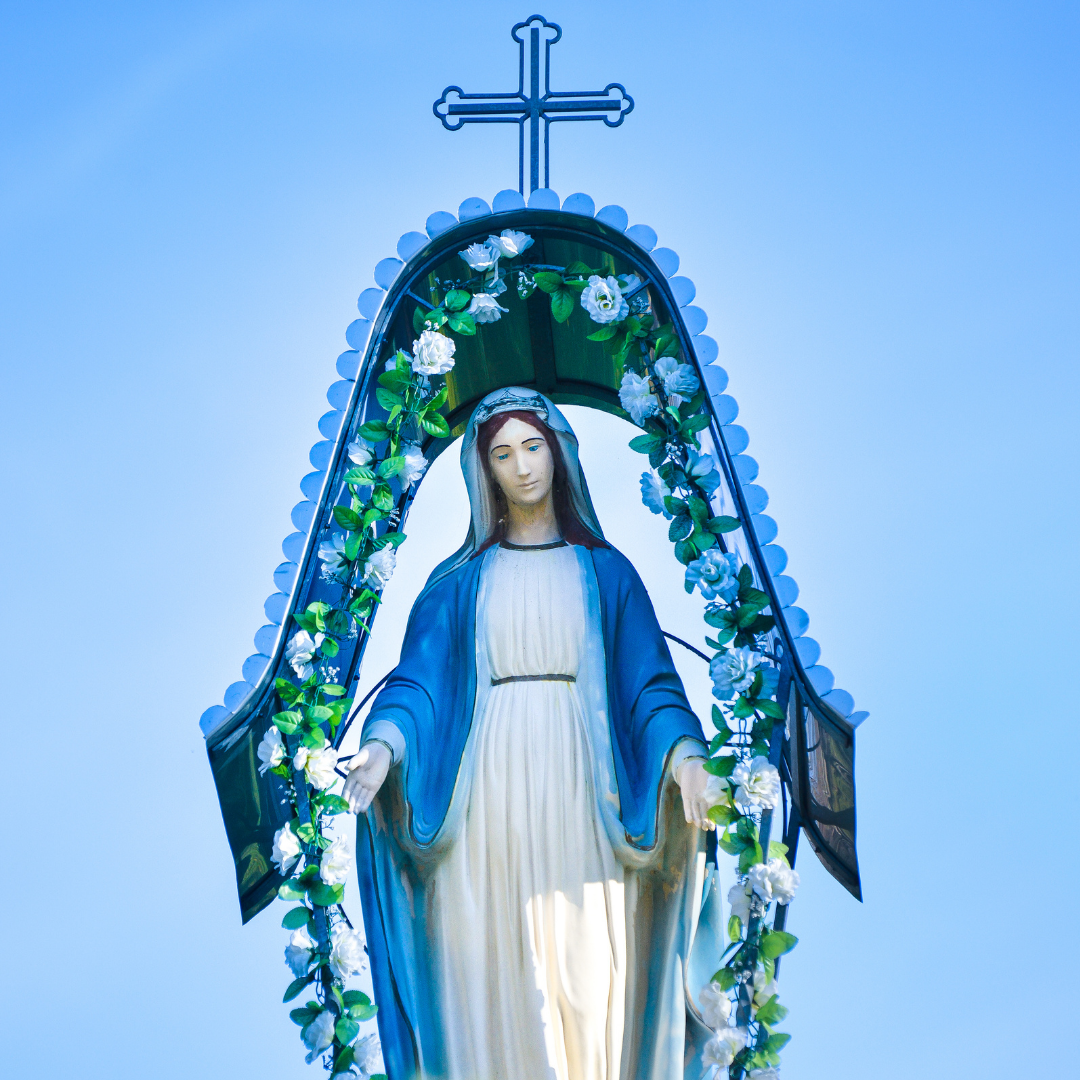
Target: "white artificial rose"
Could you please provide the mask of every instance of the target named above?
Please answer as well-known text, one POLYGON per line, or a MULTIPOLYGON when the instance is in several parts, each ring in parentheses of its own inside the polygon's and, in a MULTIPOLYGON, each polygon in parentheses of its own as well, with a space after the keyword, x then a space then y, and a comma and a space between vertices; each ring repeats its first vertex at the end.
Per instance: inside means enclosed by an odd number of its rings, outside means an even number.
POLYGON ((699 996, 701 1010, 703 1019, 708 1027, 715 1030, 728 1026, 732 1007, 732 1003, 726 992, 721 989, 718 983, 710 981, 702 990, 699 996))
POLYGON ((752 984, 752 1000, 755 1008, 759 1008, 768 1002, 779 991, 774 980, 767 980, 764 971, 759 970, 754 973, 752 984))
POLYGON ((345 883, 351 870, 352 864, 352 856, 346 837, 340 836, 334 839, 330 847, 323 852, 321 859, 319 872, 321 880, 328 886, 333 886, 345 883))
POLYGON ((744 882, 733 885, 728 893, 728 902, 730 910, 730 915, 738 918, 744 927, 748 924, 750 916, 750 907, 752 891, 748 883, 744 882))
POLYGON ((522 253, 530 247, 534 241, 528 234, 511 230, 503 230, 500 236, 488 236, 487 246, 494 251, 498 251, 501 256, 508 258, 512 258, 522 253))
POLYGON ((581 306, 586 310, 593 321, 602 324, 617 322, 626 317, 629 311, 629 306, 623 298, 619 283, 612 275, 605 278, 593 274, 588 280, 588 284, 581 294, 581 306))
POLYGON ((285 949, 285 960, 295 978, 299 978, 307 974, 316 945, 310 936, 306 927, 302 927, 293 932, 290 939, 290 943, 285 949))
POLYGON ((366 466, 373 460, 374 454, 374 448, 372 444, 358 436, 349 445, 347 449, 347 454, 350 460, 357 466, 366 466))
POLYGON ((747 1039, 746 1030, 742 1028, 732 1027, 727 1027, 719 1030, 705 1046, 702 1057, 703 1063, 707 1066, 714 1065, 725 1070, 732 1062, 737 1054, 745 1047, 747 1039))
POLYGON ((710 774, 702 796, 710 808, 717 805, 730 803, 730 791, 727 779, 710 774))
POLYGON ((361 1080, 369 1080, 373 1074, 386 1071, 382 1068, 381 1046, 378 1036, 372 1033, 357 1042, 354 1046, 354 1061, 360 1071, 361 1080))
POLYGON ((727 701, 746 690, 753 684, 757 668, 761 658, 754 650, 748 647, 721 650, 710 662, 710 673, 714 686, 713 693, 718 700, 727 701))
POLYGON ((731 783, 735 785, 734 803, 744 814, 763 809, 774 809, 779 802, 781 790, 780 776, 775 766, 771 765, 766 757, 758 755, 749 764, 742 762, 734 770, 731 777, 731 783))
POLYGON ((259 769, 260 774, 264 775, 267 771, 280 765, 286 759, 286 749, 279 730, 275 725, 270 725, 257 748, 257 755, 262 763, 259 769))
POLYGON ((721 478, 711 455, 701 453, 691 448, 688 451, 687 474, 699 488, 710 494, 721 484, 721 478))
POLYGON ((629 413, 635 424, 641 426, 645 419, 660 412, 659 400, 651 391, 649 380, 629 371, 624 374, 619 391, 620 402, 625 411, 629 413))
POLYGON ((411 443, 403 444, 401 455, 405 461, 398 471, 397 475, 403 487, 407 487, 422 477, 429 464, 428 460, 424 456, 419 446, 411 443))
POLYGON ((393 545, 388 544, 372 554, 365 564, 363 577, 364 583, 375 589, 383 589, 392 577, 396 564, 396 550, 393 545))
POLYGON ((671 495, 671 490, 656 472, 650 469, 642 473, 640 483, 643 504, 654 514, 660 514, 670 520, 673 516, 667 511, 664 502, 665 497, 671 495))
POLYGON ((698 390, 700 383, 692 367, 679 361, 677 357, 666 356, 656 360, 654 367, 655 373, 660 380, 671 404, 677 408, 682 402, 692 397, 698 390))
POLYGON ((799 875, 780 858, 770 858, 768 862, 754 865, 749 872, 749 883, 754 891, 764 902, 768 903, 773 900, 780 904, 787 904, 793 899, 799 884, 799 875))
POLYGON ((482 271, 488 270, 495 267, 502 252, 500 248, 493 247, 490 243, 474 243, 458 254, 473 270, 482 271))
POLYGON ((436 330, 424 330, 418 339, 413 342, 413 353, 412 368, 414 372, 429 375, 444 374, 454 367, 455 341, 436 330))
POLYGON ((326 1049, 332 1045, 336 1020, 335 1015, 329 1010, 323 1010, 313 1021, 303 1028, 301 1034, 303 1043, 309 1051, 305 1058, 305 1063, 310 1064, 326 1049))
POLYGON ((738 556, 733 553, 723 553, 716 546, 708 549, 699 557, 688 564, 685 574, 685 582, 692 586, 696 585, 706 599, 712 600, 718 597, 729 602, 736 598, 740 584, 738 579, 739 565, 738 556))
POLYGON ((285 652, 286 658, 299 678, 303 680, 310 678, 314 670, 312 662, 315 652, 322 645, 325 635, 318 632, 314 637, 305 630, 300 630, 290 639, 285 652))
POLYGON ((297 862, 301 854, 301 848, 299 840, 294 831, 290 822, 276 831, 273 841, 272 860, 282 876, 287 875, 288 870, 297 862))
POLYGON ((323 747, 311 748, 302 745, 294 756, 293 763, 295 769, 303 771, 309 784, 319 790, 325 790, 333 785, 338 778, 335 768, 338 760, 338 752, 332 745, 324 742, 323 747))
POLYGON ((367 957, 364 936, 359 930, 351 929, 343 922, 335 925, 331 935, 331 953, 329 965, 334 975, 339 978, 344 979, 362 972, 367 969, 367 957))
POLYGON ((345 553, 346 538, 341 532, 335 532, 328 538, 320 543, 318 550, 318 556, 322 563, 322 576, 324 580, 341 582, 345 580, 349 567, 349 562, 345 553))
POLYGON ((509 310, 499 305, 494 295, 483 293, 477 293, 473 297, 466 313, 472 316, 476 323, 483 324, 497 321, 501 318, 501 314, 509 310))

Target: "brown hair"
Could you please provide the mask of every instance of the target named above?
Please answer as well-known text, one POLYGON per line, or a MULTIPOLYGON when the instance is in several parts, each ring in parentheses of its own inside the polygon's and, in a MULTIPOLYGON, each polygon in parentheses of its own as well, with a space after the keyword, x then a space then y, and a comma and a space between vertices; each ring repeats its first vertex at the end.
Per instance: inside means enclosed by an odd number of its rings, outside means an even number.
POLYGON ((491 471, 489 453, 496 435, 509 420, 516 419, 532 427, 545 438, 553 458, 554 472, 552 490, 554 512, 562 537, 567 543, 592 548, 609 546, 606 542, 589 530, 581 520, 573 506, 567 481, 567 469, 561 447, 555 434, 537 414, 528 410, 511 410, 494 415, 479 426, 477 436, 477 447, 484 472, 494 494, 498 511, 496 526, 477 550, 477 555, 505 538, 508 509, 506 498, 491 471))

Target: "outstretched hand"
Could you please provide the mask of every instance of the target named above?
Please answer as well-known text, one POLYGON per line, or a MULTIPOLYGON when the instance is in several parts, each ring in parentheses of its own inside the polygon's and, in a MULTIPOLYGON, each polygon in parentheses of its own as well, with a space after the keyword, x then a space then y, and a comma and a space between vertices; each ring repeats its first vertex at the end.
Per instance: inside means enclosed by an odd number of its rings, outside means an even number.
POLYGON ((366 811, 385 780, 392 762, 390 751, 380 742, 373 741, 364 745, 355 757, 342 793, 348 803, 351 812, 358 814, 366 811))
POLYGON ((706 797, 706 789, 710 775, 705 771, 702 759, 692 758, 684 762, 678 770, 677 779, 681 792, 685 817, 688 823, 692 823, 700 829, 712 831, 716 826, 707 816, 711 804, 706 797))

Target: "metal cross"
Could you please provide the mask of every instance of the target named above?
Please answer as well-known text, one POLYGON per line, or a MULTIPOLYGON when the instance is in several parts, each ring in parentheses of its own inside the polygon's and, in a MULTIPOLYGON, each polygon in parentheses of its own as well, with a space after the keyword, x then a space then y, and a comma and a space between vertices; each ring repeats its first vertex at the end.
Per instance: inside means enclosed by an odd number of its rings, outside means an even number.
POLYGON ((519 87, 516 93, 466 94, 457 86, 448 86, 433 106, 433 111, 447 130, 459 130, 465 123, 517 123, 519 127, 519 191, 524 195, 526 145, 525 126, 529 126, 528 145, 530 192, 540 187, 541 130, 543 147, 544 188, 549 186, 549 159, 548 130, 551 122, 602 120, 610 127, 619 126, 635 104, 620 83, 609 83, 602 91, 556 92, 550 90, 550 48, 562 37, 562 28, 535 15, 513 27, 511 37, 519 43, 519 87), (526 94, 526 41, 528 45, 529 90, 526 94), (541 40, 545 46, 541 63, 541 40))

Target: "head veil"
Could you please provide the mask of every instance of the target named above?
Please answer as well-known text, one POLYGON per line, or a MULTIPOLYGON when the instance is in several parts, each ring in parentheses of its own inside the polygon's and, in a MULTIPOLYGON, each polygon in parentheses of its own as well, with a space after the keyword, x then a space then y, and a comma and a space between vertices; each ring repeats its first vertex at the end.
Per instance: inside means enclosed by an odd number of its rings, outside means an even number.
POLYGON ((559 445, 566 468, 566 482, 572 509, 586 529, 602 540, 603 534, 594 510, 579 460, 577 439, 566 418, 549 398, 535 391, 519 387, 509 387, 492 392, 482 399, 470 418, 464 434, 461 450, 461 463, 471 507, 471 521, 465 542, 453 555, 437 566, 428 583, 428 587, 472 558, 490 535, 497 522, 497 501, 477 444, 478 428, 488 419, 500 413, 519 410, 533 412, 551 429, 559 445))

